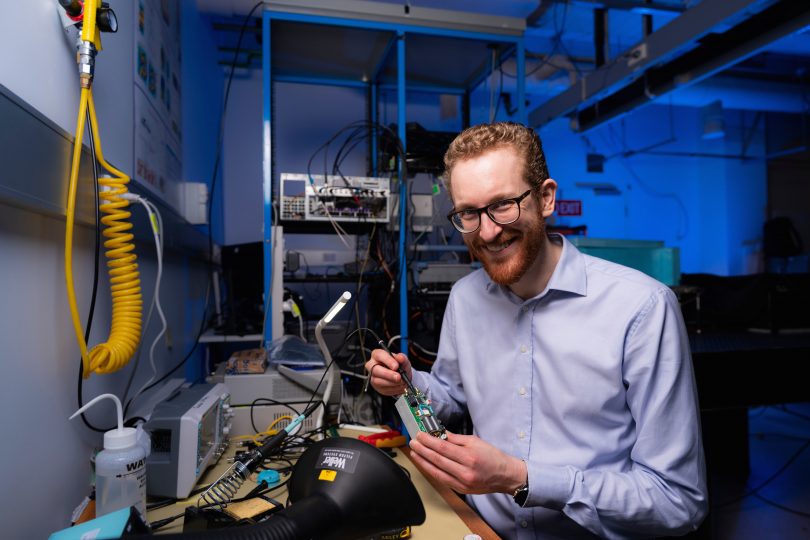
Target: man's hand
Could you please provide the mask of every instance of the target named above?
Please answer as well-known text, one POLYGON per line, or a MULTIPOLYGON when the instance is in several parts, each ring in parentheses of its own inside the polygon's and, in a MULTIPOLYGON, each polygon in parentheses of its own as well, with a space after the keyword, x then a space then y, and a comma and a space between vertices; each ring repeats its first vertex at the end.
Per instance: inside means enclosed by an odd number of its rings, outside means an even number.
POLYGON ((521 460, 507 454, 477 437, 457 434, 447 431, 447 441, 421 432, 410 443, 412 460, 428 474, 457 492, 468 494, 497 493, 512 493, 527 482, 528 474, 526 464, 521 460))
POLYGON ((410 379, 412 374, 411 365, 406 355, 400 353, 396 353, 392 356, 383 349, 376 349, 372 351, 371 359, 366 362, 365 367, 369 377, 371 385, 382 395, 393 396, 405 393, 405 384, 401 376, 397 371, 401 367, 410 379))

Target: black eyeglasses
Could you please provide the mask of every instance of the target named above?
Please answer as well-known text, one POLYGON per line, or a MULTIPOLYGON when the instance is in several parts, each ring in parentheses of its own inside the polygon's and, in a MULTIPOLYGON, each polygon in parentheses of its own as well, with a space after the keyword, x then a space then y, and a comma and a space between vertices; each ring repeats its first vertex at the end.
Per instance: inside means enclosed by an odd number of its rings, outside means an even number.
POLYGON ((520 204, 522 200, 529 196, 532 190, 530 189, 517 197, 500 200, 480 208, 473 208, 456 211, 451 211, 447 216, 449 220, 458 231, 465 234, 473 233, 479 229, 481 221, 481 213, 485 211, 492 221, 500 225, 505 225, 510 224, 518 220, 520 216, 520 204))

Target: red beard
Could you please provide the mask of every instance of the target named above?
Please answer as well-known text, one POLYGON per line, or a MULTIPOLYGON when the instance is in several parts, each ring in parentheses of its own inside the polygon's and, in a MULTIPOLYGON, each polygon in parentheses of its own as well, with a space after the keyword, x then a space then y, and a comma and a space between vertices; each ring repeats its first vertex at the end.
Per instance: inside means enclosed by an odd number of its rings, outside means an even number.
POLYGON ((505 256, 491 252, 486 248, 486 244, 477 235, 467 243, 468 248, 472 257, 481 262, 486 272, 495 283, 504 286, 512 285, 522 278, 532 264, 537 258, 543 246, 543 240, 545 236, 545 221, 541 213, 537 213, 538 225, 528 230, 523 231, 513 230, 505 230, 500 233, 491 244, 499 245, 509 241, 514 242, 507 249, 517 249, 517 251, 505 256))

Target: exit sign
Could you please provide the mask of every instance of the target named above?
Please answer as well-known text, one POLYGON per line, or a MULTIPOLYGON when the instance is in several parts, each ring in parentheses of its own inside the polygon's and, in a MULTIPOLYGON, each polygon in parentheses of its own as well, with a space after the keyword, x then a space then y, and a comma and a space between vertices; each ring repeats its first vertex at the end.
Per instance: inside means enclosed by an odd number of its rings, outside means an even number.
POLYGON ((578 216, 582 215, 582 200, 556 200, 557 214, 560 216, 578 216))

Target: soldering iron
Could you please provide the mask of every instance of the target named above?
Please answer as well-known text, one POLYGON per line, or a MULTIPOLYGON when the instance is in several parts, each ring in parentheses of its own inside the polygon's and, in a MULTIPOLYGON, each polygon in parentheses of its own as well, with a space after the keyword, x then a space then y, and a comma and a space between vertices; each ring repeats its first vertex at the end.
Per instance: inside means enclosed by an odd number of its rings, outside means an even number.
POLYGON ((309 405, 302 414, 298 416, 280 431, 269 438, 258 448, 238 458, 230 468, 199 497, 198 506, 205 504, 224 506, 229 503, 243 483, 259 466, 279 448, 281 444, 293 430, 320 406, 322 402, 318 401, 309 405))

